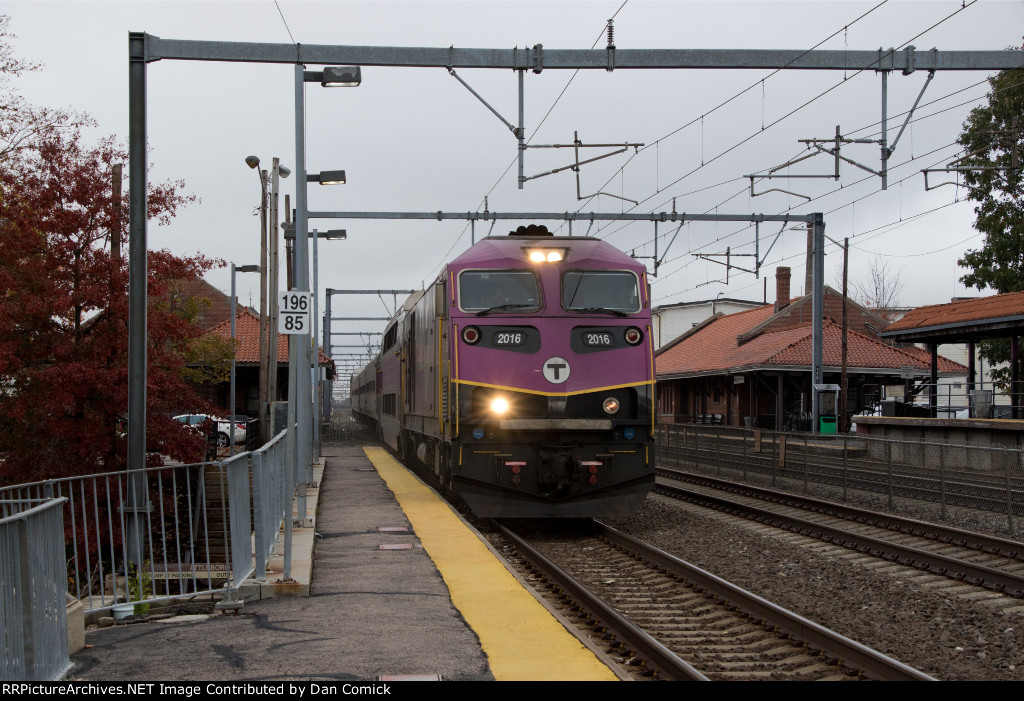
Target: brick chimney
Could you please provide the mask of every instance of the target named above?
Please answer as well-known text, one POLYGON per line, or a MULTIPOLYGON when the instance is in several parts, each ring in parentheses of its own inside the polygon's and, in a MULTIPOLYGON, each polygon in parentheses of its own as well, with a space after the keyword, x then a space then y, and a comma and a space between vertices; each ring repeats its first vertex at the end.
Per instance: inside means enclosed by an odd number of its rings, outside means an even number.
POLYGON ((788 306, 790 302, 790 288, 791 270, 789 267, 781 266, 776 268, 776 300, 774 310, 777 313, 788 306))

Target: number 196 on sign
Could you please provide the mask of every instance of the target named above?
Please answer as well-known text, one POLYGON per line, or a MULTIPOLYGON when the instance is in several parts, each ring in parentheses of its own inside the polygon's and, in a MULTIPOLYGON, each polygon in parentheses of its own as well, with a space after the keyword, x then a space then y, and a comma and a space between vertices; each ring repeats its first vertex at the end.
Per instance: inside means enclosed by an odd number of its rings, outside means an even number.
POLYGON ((278 332, 285 334, 309 334, 310 323, 311 297, 309 292, 293 291, 280 293, 279 308, 278 332))

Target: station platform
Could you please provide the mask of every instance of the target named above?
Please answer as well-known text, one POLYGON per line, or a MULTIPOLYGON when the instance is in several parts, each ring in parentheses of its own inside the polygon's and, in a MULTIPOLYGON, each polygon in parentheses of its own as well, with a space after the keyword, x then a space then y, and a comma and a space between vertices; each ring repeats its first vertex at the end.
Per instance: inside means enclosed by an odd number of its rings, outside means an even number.
POLYGON ((317 489, 308 495, 316 500, 315 519, 310 529, 295 529, 292 574, 297 581, 293 587, 248 587, 240 614, 193 615, 92 629, 86 633, 86 648, 71 657, 75 667, 67 678, 77 681, 298 681, 401 681, 405 680, 616 681, 601 652, 587 648, 506 569, 483 538, 432 490, 380 448, 325 447, 317 489))

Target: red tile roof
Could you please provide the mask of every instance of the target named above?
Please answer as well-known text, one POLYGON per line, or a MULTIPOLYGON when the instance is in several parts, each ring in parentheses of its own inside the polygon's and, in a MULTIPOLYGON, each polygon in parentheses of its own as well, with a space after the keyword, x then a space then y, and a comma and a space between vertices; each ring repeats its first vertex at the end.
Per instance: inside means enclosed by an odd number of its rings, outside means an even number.
MULTIPOLYGON (((675 343, 659 352, 656 358, 657 376, 663 378, 768 367, 810 367, 812 355, 812 330, 809 324, 773 331, 764 332, 739 345, 738 338, 773 316, 773 307, 766 307, 715 318, 705 325, 694 328, 675 343)), ((913 348, 895 348, 867 335, 848 330, 848 368, 900 370, 905 365, 920 370, 930 370, 930 355, 924 350, 913 348)), ((825 366, 838 368, 841 364, 841 326, 826 318, 823 327, 823 358, 825 366)), ((939 356, 938 371, 944 374, 967 374, 964 366, 939 356)))
POLYGON ((1002 319, 1016 317, 1024 317, 1024 292, 1016 292, 975 299, 963 300, 945 304, 923 306, 912 310, 887 328, 886 332, 912 330, 984 320, 1002 319))
POLYGON ((192 300, 199 302, 196 324, 204 331, 208 331, 225 320, 230 321, 230 296, 225 294, 202 278, 174 280, 170 285, 168 293, 173 306, 181 301, 192 300))
MULTIPOLYGON (((259 328, 259 316, 247 307, 237 307, 235 337, 237 342, 236 355, 236 363, 245 363, 256 364, 260 363, 259 354, 260 337, 259 328)), ((285 364, 289 363, 288 336, 284 334, 277 334, 278 352, 278 364, 285 364)), ((211 329, 210 332, 228 340, 231 336, 230 318, 211 329)), ((320 348, 319 357, 319 364, 324 365, 333 365, 333 361, 320 348)))

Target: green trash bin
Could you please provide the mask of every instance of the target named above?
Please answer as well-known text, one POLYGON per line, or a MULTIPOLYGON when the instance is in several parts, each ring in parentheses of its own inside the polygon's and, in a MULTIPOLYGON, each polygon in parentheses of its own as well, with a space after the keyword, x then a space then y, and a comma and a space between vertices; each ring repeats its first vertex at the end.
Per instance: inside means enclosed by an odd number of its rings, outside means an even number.
POLYGON ((836 434, 837 430, 836 421, 836 416, 820 416, 820 434, 836 434))

